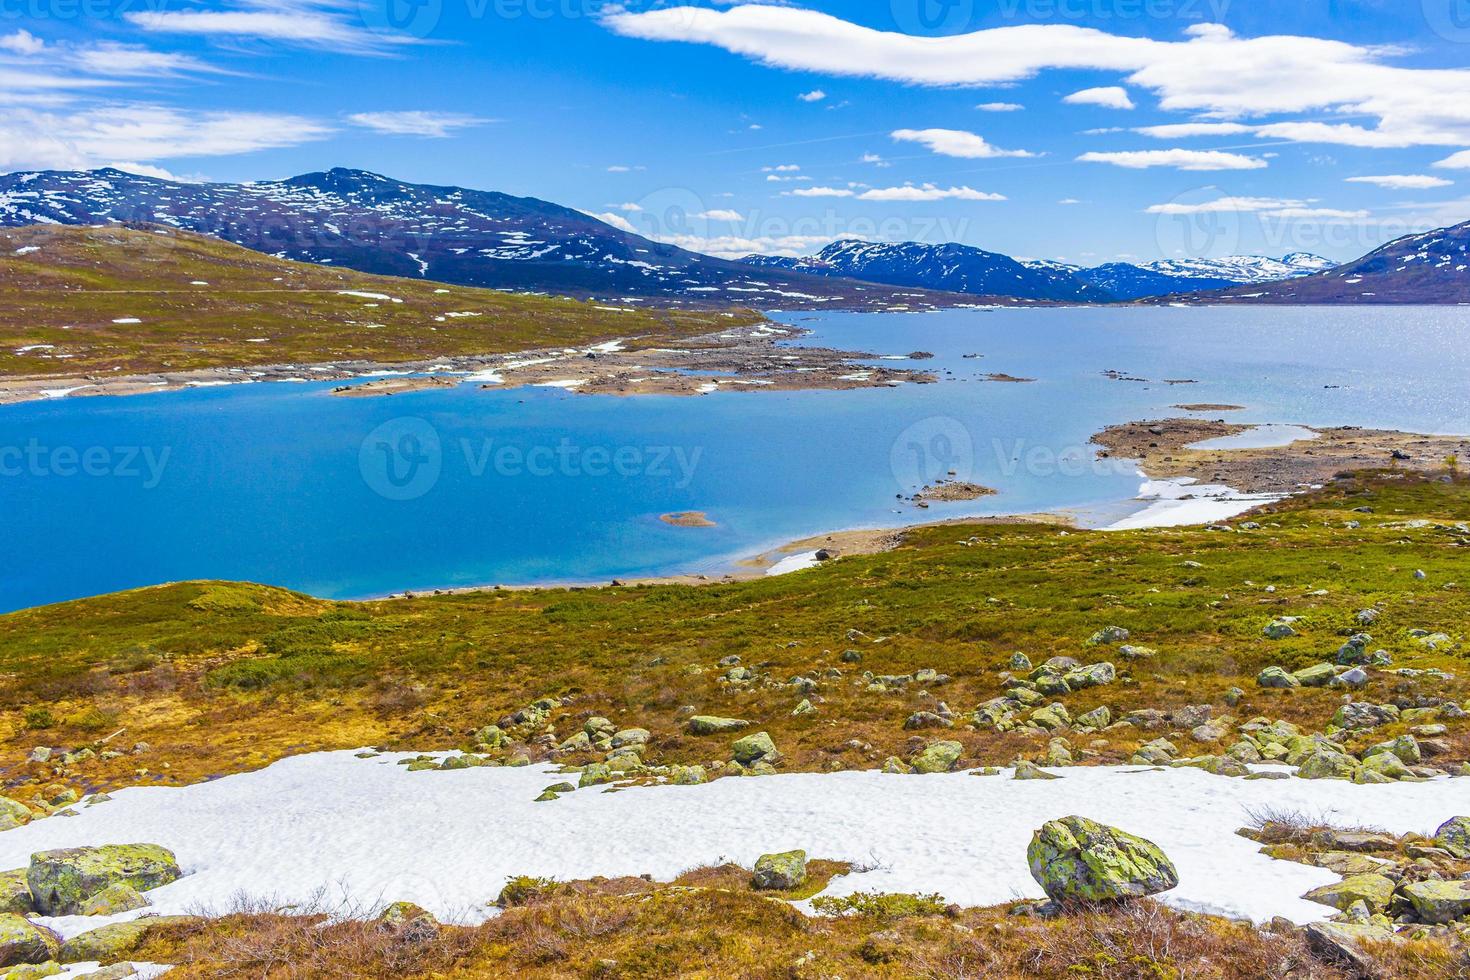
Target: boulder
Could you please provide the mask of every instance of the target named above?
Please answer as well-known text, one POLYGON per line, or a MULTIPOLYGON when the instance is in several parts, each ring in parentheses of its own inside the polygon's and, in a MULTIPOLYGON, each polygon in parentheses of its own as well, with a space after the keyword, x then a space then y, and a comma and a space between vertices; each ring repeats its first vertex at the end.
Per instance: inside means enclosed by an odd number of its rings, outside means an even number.
POLYGON ((1278 666, 1269 666, 1261 671, 1257 676, 1256 681, 1259 686, 1265 688, 1274 688, 1287 689, 1300 687, 1301 683, 1295 676, 1278 666))
POLYGON ((1071 724, 1070 715, 1064 705, 1058 702, 1035 710, 1029 716, 1030 721, 1044 729, 1053 731, 1067 727, 1071 724))
POLYGON ((647 745, 651 737, 651 733, 647 729, 639 728, 631 728, 615 732, 610 743, 614 749, 628 748, 647 745))
POLYGON ((126 884, 141 892, 171 883, 182 875, 174 854, 161 846, 150 844, 132 844, 72 848, 40 852, 32 855, 27 880, 37 911, 45 915, 65 915, 80 914, 86 901, 116 884, 126 884))
POLYGON ((1366 647, 1372 642, 1372 638, 1369 634, 1360 633, 1352 636, 1337 652, 1336 661, 1337 665, 1354 666, 1369 663, 1371 658, 1366 647))
POLYGON ((146 907, 151 904, 146 897, 128 883, 117 883, 88 898, 82 903, 81 914, 90 916, 95 915, 109 916, 146 907))
POLYGON ((1362 944, 1366 941, 1372 943, 1384 943, 1401 941, 1392 929, 1382 925, 1332 922, 1316 922, 1308 925, 1304 931, 1308 945, 1317 956, 1329 962, 1345 965, 1354 971, 1355 975, 1367 977, 1377 976, 1380 968, 1378 961, 1364 951, 1362 944))
POLYGON ((1294 672, 1293 675, 1302 687, 1324 687, 1329 685, 1336 675, 1334 665, 1324 662, 1294 672))
POLYGON ((1296 636, 1296 631, 1290 622, 1278 619, 1273 621, 1263 628, 1263 634, 1267 639, 1279 640, 1296 636))
POLYGON ((1298 774, 1302 779, 1351 779, 1359 767, 1358 760, 1346 754, 1323 749, 1313 753, 1300 763, 1298 774))
POLYGON ((699 736, 732 733, 749 727, 750 722, 740 719, 729 718, 705 715, 697 715, 690 718, 687 724, 687 729, 690 734, 699 736))
POLYGON ((426 942, 436 937, 440 931, 440 923, 431 913, 413 903, 400 901, 390 905, 377 916, 376 921, 380 926, 410 941, 426 942))
POLYGON ((1075 717, 1075 725, 1099 729, 1105 728, 1112 723, 1112 714, 1108 706, 1102 706, 1075 717))
POLYGON ((0 873, 0 913, 10 913, 22 915, 34 914, 34 909, 26 877, 26 868, 0 873))
POLYGON ((953 768, 963 754, 963 745, 956 741, 943 740, 930 743, 911 761, 913 772, 920 774, 927 774, 947 772, 953 768))
POLYGON ((673 784, 686 786, 691 785, 698 785, 707 782, 707 772, 702 766, 688 766, 676 765, 670 769, 670 780, 673 784))
POLYGON ((1436 845, 1460 860, 1470 860, 1470 817, 1457 816, 1449 819, 1438 827, 1434 838, 1436 845))
POLYGON ((1342 705, 1334 714, 1330 724, 1340 729, 1353 730, 1369 729, 1399 720, 1399 708, 1390 704, 1377 705, 1366 702, 1353 702, 1342 705))
POLYGON ((146 933, 153 927, 178 924, 193 921, 189 916, 146 916, 141 918, 106 925, 80 934, 65 941, 61 946, 58 958, 61 963, 89 961, 111 963, 127 958, 141 943, 146 933))
POLYGON ((761 731, 738 739, 732 745, 732 751, 735 761, 747 767, 763 761, 769 762, 774 760, 778 754, 775 744, 767 732, 761 731))
POLYGON ((1462 880, 1445 881, 1427 880, 1404 885, 1399 893, 1409 902, 1416 920, 1431 924, 1449 923, 1470 914, 1470 881, 1462 880))
POLYGON ((1087 644, 1091 646, 1110 645, 1124 643, 1129 639, 1131 634, 1127 629, 1116 626, 1108 626, 1096 632, 1088 639, 1087 644))
POLYGON ((904 730, 917 730, 953 726, 953 722, 949 719, 930 711, 919 711, 910 715, 905 721, 903 726, 904 730))
POLYGON ((1393 895, 1396 885, 1393 879, 1377 873, 1362 873, 1345 878, 1341 881, 1314 889, 1305 894, 1302 898, 1343 911, 1359 901, 1364 902, 1370 910, 1377 911, 1387 907, 1393 895))
POLYGON ((1178 883, 1178 875, 1173 865, 1157 846, 1147 840, 1078 816, 1070 816, 1044 824, 1034 835, 1027 852, 1028 866, 1033 877, 1053 900, 1107 901, 1142 897, 1173 889, 1178 883))
POLYGON ((616 775, 610 767, 603 763, 594 763, 584 767, 581 771, 577 785, 582 788, 609 783, 616 779, 616 775))
POLYGON ((1035 764, 1029 761, 1022 760, 1017 762, 1015 766, 1013 778, 1017 780, 1053 780, 1063 778, 1059 775, 1047 772, 1035 764))
POLYGON ((5 797, 0 797, 0 832, 30 823, 32 814, 28 807, 18 801, 5 797))
POLYGON ((1423 760, 1420 745, 1412 735, 1402 735, 1393 739, 1374 745, 1363 753, 1365 758, 1387 752, 1393 754, 1406 764, 1417 765, 1423 760))
POLYGON ((1370 773, 1375 773, 1389 780, 1401 780, 1407 777, 1414 778, 1414 774, 1410 768, 1396 756, 1388 752, 1382 752, 1370 756, 1364 760, 1358 774, 1363 775, 1370 773))
POLYGON ((763 855, 756 861, 751 883, 756 890, 790 890, 800 887, 807 880, 807 854, 802 849, 763 855))
POLYGON ((0 916, 0 967, 42 963, 56 959, 62 945, 58 935, 48 928, 32 923, 20 915, 4 914, 0 916))
POLYGON ((1108 662, 1100 662, 1077 668, 1069 671, 1063 676, 1063 680, 1071 690, 1082 690, 1090 687, 1111 685, 1116 679, 1116 670, 1113 664, 1108 662))

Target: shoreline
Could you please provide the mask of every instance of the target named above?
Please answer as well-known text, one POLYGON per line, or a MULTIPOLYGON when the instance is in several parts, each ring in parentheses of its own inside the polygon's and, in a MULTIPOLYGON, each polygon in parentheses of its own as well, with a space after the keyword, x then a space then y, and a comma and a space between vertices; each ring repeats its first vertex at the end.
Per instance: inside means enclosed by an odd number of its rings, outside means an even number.
POLYGON ((742 556, 711 557, 708 569, 652 576, 396 590, 392 592, 348 601, 369 602, 428 595, 451 595, 489 592, 646 586, 734 584, 801 570, 845 557, 879 554, 901 546, 908 535, 920 531, 958 525, 1052 524, 1063 530, 1128 531, 1211 524, 1233 520, 1327 483, 1340 471, 1391 466, 1419 472, 1438 471, 1452 452, 1470 459, 1470 437, 1440 436, 1353 427, 1316 428, 1285 423, 1249 424, 1181 418, 1110 425, 1093 436, 1101 459, 1116 455, 1137 462, 1140 487, 1135 497, 1115 502, 1121 512, 1099 521, 1100 509, 1076 508, 1002 515, 960 516, 893 526, 834 529, 764 547, 742 556), (1279 444, 1215 449, 1192 448, 1195 443, 1281 429, 1295 429, 1312 435, 1279 444), (1287 485, 1291 480, 1319 479, 1287 485))
POLYGON ((352 360, 206 368, 100 377, 91 375, 0 377, 0 405, 78 398, 129 396, 258 383, 340 383, 331 393, 335 397, 387 397, 410 392, 477 384, 482 390, 512 390, 523 387, 553 387, 580 394, 697 396, 722 391, 845 390, 894 387, 907 383, 936 383, 936 375, 920 369, 868 365, 879 356, 868 352, 778 345, 810 334, 809 329, 767 321, 685 338, 673 346, 640 346, 642 338, 628 336, 576 347, 542 348, 499 354, 452 356, 396 363, 352 360))

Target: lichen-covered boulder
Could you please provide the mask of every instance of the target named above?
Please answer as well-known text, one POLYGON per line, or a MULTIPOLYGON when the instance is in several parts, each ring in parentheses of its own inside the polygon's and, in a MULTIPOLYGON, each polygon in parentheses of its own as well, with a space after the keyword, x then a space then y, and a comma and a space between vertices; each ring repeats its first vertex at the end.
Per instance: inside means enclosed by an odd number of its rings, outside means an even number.
POLYGON ((1360 900, 1365 903, 1371 911, 1377 911, 1386 907, 1393 895, 1397 883, 1385 875, 1374 873, 1366 873, 1349 876, 1340 881, 1314 889, 1303 895, 1305 899, 1344 911, 1360 900))
MULTIPOLYGON (((0 975, 0 980, 38 980, 42 978, 61 975, 63 967, 55 961, 47 961, 42 963, 18 965, 5 970, 0 975)), ((128 973, 114 973, 109 975, 106 971, 114 968, 106 968, 102 971, 91 972, 80 975, 84 980, 109 980, 116 977, 124 977, 136 974, 136 970, 128 966, 128 973)))
POLYGON ((1100 706, 1075 717, 1075 724, 1082 727, 1088 727, 1098 729, 1105 728, 1112 723, 1112 712, 1107 706, 1100 706))
POLYGON ((761 731, 738 739, 732 745, 733 758, 742 765, 749 766, 762 761, 772 761, 777 755, 777 749, 768 732, 761 731))
POLYGON ((1470 816, 1457 816, 1449 819, 1438 827, 1434 839, 1437 846, 1447 851, 1453 856, 1462 860, 1470 859, 1470 816))
POLYGON ((0 913, 7 913, 23 915, 31 914, 35 912, 26 878, 27 874, 26 868, 0 873, 0 913))
POLYGON ((115 915, 124 912, 146 907, 151 904, 147 898, 131 885, 119 882, 110 886, 95 895, 89 897, 81 904, 81 915, 115 915))
POLYGON ((1417 740, 1411 735, 1401 735, 1393 739, 1374 745, 1363 753, 1365 759, 1374 755, 1386 752, 1391 753, 1408 765, 1418 765, 1422 760, 1422 750, 1417 740))
POLYGON ((1280 666, 1268 666, 1257 675, 1256 682, 1261 688, 1279 688, 1284 689, 1297 688, 1301 686, 1300 680, 1280 666))
POLYGON ((1359 767, 1358 760, 1342 752, 1320 749, 1303 760, 1299 766, 1298 775, 1306 779, 1351 779, 1359 767))
POLYGON ((704 767, 696 765, 692 766, 676 765, 670 769, 670 780, 673 784, 682 786, 697 785, 707 782, 707 774, 704 767))
POLYGON ((1111 662, 1100 662, 1077 668, 1067 672, 1063 678, 1069 688, 1074 691, 1096 686, 1106 686, 1112 684, 1116 679, 1116 669, 1111 662))
POLYGON ((706 715, 697 715, 690 718, 687 723, 687 729, 690 734, 700 736, 730 733, 747 728, 750 723, 742 719, 737 719, 706 715))
POLYGON ((190 916, 146 916, 141 918, 110 924, 82 933, 67 940, 61 945, 59 954, 56 958, 63 963, 95 961, 105 964, 113 963, 126 958, 140 945, 146 933, 154 927, 192 921, 190 916))
POLYGON ((32 855, 27 880, 37 912, 46 915, 68 915, 81 913, 86 900, 117 884, 126 884, 141 892, 171 883, 182 875, 174 853, 152 843, 71 848, 40 852, 32 855))
POLYGON ((413 942, 426 942, 436 937, 440 931, 440 923, 431 913, 413 903, 400 901, 390 905, 377 917, 376 922, 383 928, 406 940, 413 942))
POLYGON ((1392 704, 1375 705, 1367 702, 1355 702, 1339 706, 1330 723, 1337 728, 1350 730, 1369 729, 1398 720, 1400 710, 1392 704))
POLYGON ((609 783, 615 780, 616 775, 610 767, 603 763, 594 763, 582 768, 578 781, 578 786, 582 788, 609 783))
POLYGON ((956 741, 942 740, 930 743, 914 757, 911 764, 913 772, 920 774, 927 774, 947 772, 953 768, 963 754, 963 745, 956 741))
POLYGON ((799 850, 762 855, 755 863, 751 886, 759 890, 791 890, 799 887, 806 882, 807 874, 807 856, 805 851, 799 850))
POLYGON ((1273 621, 1263 628, 1263 635, 1269 639, 1278 640, 1289 638, 1296 635, 1296 631, 1288 621, 1279 619, 1273 621))
POLYGON ((1296 671, 1293 675, 1302 687, 1323 687, 1329 685, 1336 675, 1334 665, 1324 662, 1296 671))
POLYGON ((33 817, 30 809, 23 804, 7 797, 0 797, 0 831, 12 829, 29 823, 33 817))
POLYGON ((1032 762, 1023 760, 1016 763, 1013 778, 1017 780, 1053 780, 1063 778, 1059 775, 1047 772, 1032 762))
POLYGON ((1407 778, 1413 779, 1414 775, 1407 765, 1397 756, 1389 752, 1381 752, 1369 756, 1363 761, 1361 771, 1375 773, 1389 780, 1401 780, 1407 778))
POLYGON ((1420 922, 1432 924, 1442 924, 1451 922, 1470 914, 1470 881, 1460 880, 1443 881, 1427 880, 1402 886, 1401 893, 1411 906, 1415 917, 1420 922))
POLYGON ((31 922, 19 915, 3 914, 0 918, 0 966, 42 963, 56 958, 61 947, 60 937, 49 929, 31 922))
POLYGON ((1029 720, 1036 725, 1049 731, 1054 731, 1068 727, 1071 723, 1071 717, 1065 706, 1058 702, 1033 710, 1029 716, 1029 720))
POLYGON ((1127 629, 1116 626, 1108 626, 1096 632, 1086 641, 1088 646, 1111 645, 1123 643, 1129 639, 1131 634, 1127 629))
POLYGON ((1078 816, 1070 816, 1050 821, 1034 834, 1027 852, 1029 869, 1033 877, 1052 900, 1108 901, 1142 897, 1166 891, 1178 885, 1178 874, 1171 862, 1156 845, 1144 839, 1078 816))

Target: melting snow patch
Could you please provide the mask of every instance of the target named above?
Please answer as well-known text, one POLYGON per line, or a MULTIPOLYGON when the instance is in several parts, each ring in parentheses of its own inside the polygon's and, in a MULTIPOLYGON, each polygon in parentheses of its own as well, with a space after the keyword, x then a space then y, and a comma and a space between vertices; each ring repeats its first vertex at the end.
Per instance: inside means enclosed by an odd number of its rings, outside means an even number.
POLYGON ((112 320, 112 323, 118 325, 125 325, 138 324, 142 322, 139 318, 129 317, 125 317, 112 320))
MULTIPOLYGON (((879 866, 879 870, 836 879, 829 891, 936 892, 961 905, 992 905, 1042 894, 1027 870, 1026 851, 1032 832, 1048 820, 1075 813, 1147 838, 1161 847, 1179 869, 1180 885, 1160 898, 1175 907, 1264 921, 1277 914, 1301 922, 1323 919, 1333 910, 1297 897, 1338 877, 1325 869, 1264 857, 1255 843, 1234 835, 1250 807, 1300 810, 1340 822, 1424 833, 1452 815, 1470 811, 1470 779, 1360 786, 1333 780, 1244 781, 1188 769, 1066 768, 1056 781, 1018 781, 960 773, 920 776, 869 771, 720 779, 704 785, 647 787, 612 793, 586 788, 549 803, 533 802, 544 786, 563 777, 547 766, 408 772, 391 756, 359 760, 349 751, 296 756, 261 770, 185 787, 130 787, 71 818, 47 818, 0 834, 0 867, 24 867, 37 850, 146 841, 173 849, 186 875, 147 894, 159 915, 225 908, 238 893, 270 898, 278 904, 307 903, 322 886, 360 906, 410 900, 448 921, 479 922, 495 913, 488 906, 508 877, 522 874, 563 879, 643 874, 667 881, 689 867, 725 859, 749 866, 762 853, 801 847, 813 856, 879 866)), ((58 923, 67 935, 113 921, 101 916, 58 923)))
POLYGON ((818 551, 809 551, 790 555, 776 562, 766 572, 766 576, 776 576, 815 567, 819 564, 817 557, 818 551))
POLYGON ((1227 486, 1200 485, 1192 478, 1182 478, 1175 480, 1144 480, 1136 498, 1147 505, 1130 516, 1107 526, 1103 530, 1127 530, 1147 528, 1184 526, 1224 521, 1261 505, 1282 499, 1279 495, 1245 494, 1227 486))

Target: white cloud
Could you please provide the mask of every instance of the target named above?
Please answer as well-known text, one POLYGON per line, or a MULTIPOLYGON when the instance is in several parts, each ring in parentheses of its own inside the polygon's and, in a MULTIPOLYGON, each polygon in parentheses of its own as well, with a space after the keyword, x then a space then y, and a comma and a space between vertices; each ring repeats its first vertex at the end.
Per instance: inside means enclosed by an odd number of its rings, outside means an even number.
POLYGON ((890 201, 925 202, 943 200, 996 201, 1008 200, 1004 195, 978 191, 967 186, 943 188, 927 183, 921 186, 907 185, 899 187, 879 188, 870 189, 858 195, 859 200, 874 201, 890 201))
POLYGON ((1147 207, 1146 213, 1161 215, 1192 215, 1218 213, 1254 213, 1264 217, 1292 220, 1354 220, 1369 217, 1369 212, 1362 210, 1346 210, 1315 207, 1308 201, 1273 198, 1226 196, 1209 201, 1189 204, 1174 202, 1147 207))
POLYGON ((1004 102, 988 102, 978 104, 974 107, 978 110, 988 112, 1010 112, 1023 110, 1024 106, 1016 103, 1004 102))
POLYGON ((1428 175, 1384 175, 1380 176, 1360 176, 1345 178, 1346 182, 1370 184, 1389 189, 1398 190, 1425 189, 1438 188, 1452 185, 1453 181, 1428 175))
POLYGON ((1082 203, 1080 200, 1073 198, 1065 198, 1056 202, 1060 205, 1076 205, 1082 203))
POLYGON ((740 222, 745 220, 743 216, 737 211, 729 209, 709 209, 694 216, 700 219, 715 221, 734 222, 740 222))
POLYGON ((1000 149, 988 143, 983 137, 966 131, 933 128, 921 130, 902 129, 892 132, 891 137, 897 141, 918 143, 927 147, 934 153, 947 156, 974 159, 1008 157, 1030 157, 1036 155, 1028 151, 1000 149))
POLYGON ((762 172, 769 173, 782 173, 797 172, 801 170, 800 165, 792 164, 781 164, 783 165, 768 166, 762 167, 762 172))
POLYGON ((1433 164, 1436 168, 1457 169, 1470 169, 1470 150, 1465 150, 1456 153, 1442 160, 1438 161, 1433 164))
POLYGON ((8 35, 0 36, 0 49, 16 54, 26 56, 40 53, 46 47, 43 42, 27 31, 22 29, 8 35))
POLYGON ((783 196, 789 196, 809 198, 829 197, 834 198, 847 198, 855 196, 855 192, 851 189, 822 186, 814 186, 807 188, 797 188, 783 193, 783 196))
POLYGON ((366 24, 354 5, 326 0, 241 0, 237 5, 245 9, 223 10, 144 10, 125 13, 124 19, 147 32, 213 37, 254 39, 310 47, 317 47, 348 53, 371 53, 399 45, 421 43, 416 38, 366 24))
POLYGON ((755 237, 733 236, 651 235, 657 240, 696 252, 723 258, 737 258, 752 254, 775 255, 797 255, 806 253, 831 241, 831 235, 798 235, 755 237))
POLYGON ((1207 114, 1226 122, 1284 114, 1344 113, 1376 120, 1374 128, 1306 119, 1269 124, 1281 139, 1363 146, 1470 145, 1470 70, 1405 67, 1392 63, 1405 52, 1389 46, 1365 46, 1321 38, 1287 35, 1240 38, 1220 24, 1193 24, 1179 41, 1125 36, 1069 24, 1022 24, 942 37, 921 37, 870 29, 818 11, 768 4, 742 4, 725 9, 678 7, 636 12, 620 9, 602 18, 608 28, 623 35, 653 40, 710 44, 771 66, 850 77, 869 77, 930 86, 981 86, 1019 82, 1051 69, 1115 72, 1127 85, 1154 93, 1162 110, 1207 114))
POLYGON ((315 120, 293 115, 255 112, 183 111, 157 105, 115 104, 68 112, 42 112, 29 109, 0 110, 0 169, 78 169, 104 165, 117 160, 142 162, 192 157, 230 155, 295 145, 326 137, 332 130, 315 120))
POLYGON ((606 168, 606 172, 611 173, 630 173, 636 171, 643 171, 647 167, 640 165, 635 166, 625 165, 611 165, 606 168))
POLYGON ((1129 169, 1145 169, 1157 167, 1169 167, 1189 171, 1247 170, 1265 168, 1268 164, 1262 159, 1221 151, 1196 151, 1175 148, 1167 150, 1128 151, 1110 152, 1087 152, 1076 158, 1079 162, 1098 162, 1129 169))
POLYGON ((1135 105, 1123 87, 1108 86, 1091 88, 1072 93, 1064 98, 1063 102, 1076 105, 1089 105, 1122 110, 1134 109, 1135 105))
POLYGON ((827 93, 819 88, 802 94, 797 97, 801 101, 811 103, 822 101, 827 98, 827 93))
POLYGON ((613 212, 607 212, 599 213, 588 211, 582 212, 620 230, 632 234, 641 234, 624 216, 613 212))
POLYGON ((1155 138, 1164 139, 1186 138, 1204 136, 1221 136, 1240 135, 1253 132, 1253 128, 1244 124, 1223 122, 1194 122, 1190 123, 1168 124, 1135 128, 1134 132, 1155 138))
POLYGON ((621 212, 628 213, 641 213, 644 209, 642 205, 632 202, 626 202, 610 206, 621 212))
POLYGON ((466 114, 449 112, 419 111, 380 111, 349 114, 348 120, 355 125, 389 135, 407 135, 434 138, 447 138, 456 130, 478 126, 494 121, 466 114))

